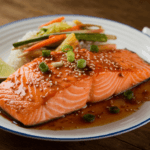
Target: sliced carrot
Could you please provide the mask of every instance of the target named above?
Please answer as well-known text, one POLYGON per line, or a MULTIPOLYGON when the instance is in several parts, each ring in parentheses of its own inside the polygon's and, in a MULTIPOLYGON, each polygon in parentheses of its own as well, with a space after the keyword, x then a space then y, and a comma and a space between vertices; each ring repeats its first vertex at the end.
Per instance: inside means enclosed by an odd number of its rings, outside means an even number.
POLYGON ((91 30, 91 33, 104 33, 104 29, 100 28, 102 29, 99 29, 91 30))
POLYGON ((47 26, 53 23, 60 22, 66 18, 64 17, 61 17, 57 18, 46 23, 38 27, 40 28, 44 26, 47 26))
POLYGON ((98 46, 99 50, 109 50, 116 49, 116 44, 106 44, 104 45, 100 45, 98 46))
POLYGON ((34 51, 35 50, 48 45, 51 44, 55 43, 62 40, 66 38, 66 34, 61 34, 63 35, 56 35, 52 37, 51 37, 48 39, 42 41, 38 43, 37 43, 34 45, 25 50, 24 52, 34 51))
POLYGON ((81 25, 78 25, 74 26, 65 30, 62 31, 64 32, 69 31, 73 31, 80 30, 81 29, 81 25))

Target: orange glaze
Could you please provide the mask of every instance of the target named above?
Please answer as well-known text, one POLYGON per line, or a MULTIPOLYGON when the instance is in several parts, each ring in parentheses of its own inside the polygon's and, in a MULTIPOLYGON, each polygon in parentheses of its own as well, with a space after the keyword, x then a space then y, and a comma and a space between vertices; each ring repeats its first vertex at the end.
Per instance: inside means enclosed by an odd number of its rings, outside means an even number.
POLYGON ((59 52, 52 52, 51 57, 47 58, 41 57, 37 58, 31 62, 23 66, 19 69, 0 85, 0 107, 17 120, 28 126, 37 124, 42 123, 55 118, 60 117, 63 115, 74 111, 80 109, 85 106, 87 102, 95 102, 100 101, 106 99, 114 94, 117 94, 150 77, 150 66, 146 63, 134 53, 126 50, 113 50, 101 51, 98 53, 92 53, 85 49, 75 49, 75 62, 71 63, 67 61, 65 53, 59 52), (76 69, 76 61, 81 58, 86 59, 87 63, 86 68, 82 69, 76 69), (50 71, 46 73, 42 73, 39 68, 39 64, 44 61, 49 67, 50 71), (62 60, 65 64, 59 68, 55 68, 50 64, 53 62, 58 62, 62 60))

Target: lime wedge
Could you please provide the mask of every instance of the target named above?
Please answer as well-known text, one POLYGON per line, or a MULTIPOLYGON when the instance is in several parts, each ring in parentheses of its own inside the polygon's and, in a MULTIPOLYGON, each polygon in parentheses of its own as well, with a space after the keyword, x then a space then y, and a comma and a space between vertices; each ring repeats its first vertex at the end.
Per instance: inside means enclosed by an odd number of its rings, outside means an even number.
POLYGON ((0 78, 2 79, 6 78, 10 75, 15 72, 14 68, 10 66, 1 59, 0 60, 0 78))

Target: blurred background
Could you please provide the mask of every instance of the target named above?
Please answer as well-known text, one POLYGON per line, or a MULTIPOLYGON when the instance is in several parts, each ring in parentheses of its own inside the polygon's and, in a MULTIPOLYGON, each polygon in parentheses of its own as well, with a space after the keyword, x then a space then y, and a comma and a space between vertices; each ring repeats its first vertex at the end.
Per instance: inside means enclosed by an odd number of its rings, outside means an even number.
MULTIPOLYGON (((127 24, 141 31, 144 26, 150 26, 150 0, 89 0, 0 0, 0 26, 14 21, 26 18, 46 15, 63 14, 73 14, 86 15, 104 18, 117 21, 122 23, 127 24)), ((0 130, 0 150, 35 150, 33 149, 40 150, 45 150, 49 149, 56 150, 113 150, 150 150, 150 122, 149 124, 128 133, 105 139, 97 140, 86 142, 87 141, 71 142, 60 142, 44 141, 32 139, 27 139, 29 138, 22 137, 0 130)))
POLYGON ((17 20, 30 17, 40 16, 44 15, 65 14, 76 14, 93 16, 110 19, 124 23, 134 27, 140 30, 145 26, 150 26, 150 0, 112 0, 114 1, 108 0, 0 0, 0 25, 1 25, 17 20))

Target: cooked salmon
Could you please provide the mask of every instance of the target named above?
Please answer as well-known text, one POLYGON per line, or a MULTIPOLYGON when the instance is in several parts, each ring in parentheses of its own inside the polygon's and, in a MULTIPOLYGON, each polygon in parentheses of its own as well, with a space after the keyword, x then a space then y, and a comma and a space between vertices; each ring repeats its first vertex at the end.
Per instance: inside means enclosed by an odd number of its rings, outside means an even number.
POLYGON ((46 58, 42 57, 42 56, 23 66, 14 73, 5 81, 0 84, 0 107, 11 116, 26 126, 31 126, 43 123, 53 119, 58 118, 64 115, 80 109, 85 106, 87 102, 96 102, 101 101, 126 90, 150 77, 150 65, 141 59, 137 54, 130 51, 121 49, 119 50, 108 50, 100 51, 97 53, 93 53, 85 49, 74 49, 75 57, 75 61, 71 63, 67 61, 66 54, 62 52, 51 52, 51 56, 46 58), (78 59, 82 58, 86 60, 86 67, 83 69, 78 69, 76 64, 78 59), (42 73, 39 67, 39 63, 44 62, 48 65, 49 69, 48 73, 42 73), (59 67, 54 67, 52 63, 58 62, 63 61, 63 66, 59 67))

